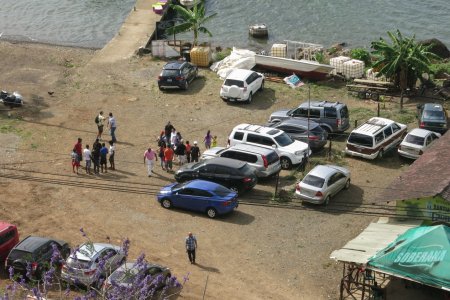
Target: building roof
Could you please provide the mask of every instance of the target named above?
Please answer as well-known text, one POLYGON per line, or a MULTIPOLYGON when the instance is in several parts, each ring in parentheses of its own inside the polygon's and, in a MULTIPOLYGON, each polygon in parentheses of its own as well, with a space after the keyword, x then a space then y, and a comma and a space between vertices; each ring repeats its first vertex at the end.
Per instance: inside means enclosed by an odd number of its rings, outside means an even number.
POLYGON ((391 183, 379 196, 378 201, 384 201, 407 200, 439 195, 450 202, 450 133, 447 132, 430 146, 410 167, 391 183))
POLYGON ((401 235, 409 229, 417 226, 416 223, 399 224, 379 223, 371 223, 368 227, 352 240, 348 242, 345 246, 338 250, 333 251, 330 256, 330 258, 340 262, 347 262, 365 265, 371 257, 391 243, 399 236, 401 235))

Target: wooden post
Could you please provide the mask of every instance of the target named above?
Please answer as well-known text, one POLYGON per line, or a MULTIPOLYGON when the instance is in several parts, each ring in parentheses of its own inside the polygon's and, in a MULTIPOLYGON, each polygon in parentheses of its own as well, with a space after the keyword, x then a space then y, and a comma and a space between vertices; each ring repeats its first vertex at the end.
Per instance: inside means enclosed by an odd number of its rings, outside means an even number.
POLYGON ((330 135, 329 142, 328 157, 328 159, 332 160, 331 159, 332 143, 332 138, 330 135))
POLYGON ((377 117, 380 117, 380 104, 378 101, 377 106, 377 117))
POLYGON ((275 191, 274 198, 277 198, 278 189, 279 181, 279 175, 281 171, 278 171, 276 175, 276 182, 275 191))
POLYGON ((355 120, 354 124, 354 128, 356 128, 358 123, 358 120, 355 120))

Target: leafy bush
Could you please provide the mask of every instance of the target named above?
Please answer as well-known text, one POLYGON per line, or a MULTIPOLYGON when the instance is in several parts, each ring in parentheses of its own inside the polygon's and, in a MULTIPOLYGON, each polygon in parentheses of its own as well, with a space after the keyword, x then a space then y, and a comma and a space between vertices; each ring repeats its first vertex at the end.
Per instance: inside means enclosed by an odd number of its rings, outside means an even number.
POLYGON ((230 55, 232 50, 230 48, 226 48, 228 49, 225 49, 216 53, 216 60, 219 61, 223 60, 226 57, 230 55))
POLYGON ((350 53, 351 58, 360 60, 364 62, 366 66, 370 66, 371 64, 371 58, 370 53, 366 50, 362 48, 354 48, 356 49, 352 49, 350 53))
POLYGON ((434 74, 436 78, 444 78, 445 76, 444 72, 445 73, 450 74, 450 61, 446 62, 436 64, 432 64, 430 68, 432 73, 434 74))
POLYGON ((320 63, 322 64, 325 63, 325 56, 323 52, 316 52, 314 55, 315 60, 320 63))

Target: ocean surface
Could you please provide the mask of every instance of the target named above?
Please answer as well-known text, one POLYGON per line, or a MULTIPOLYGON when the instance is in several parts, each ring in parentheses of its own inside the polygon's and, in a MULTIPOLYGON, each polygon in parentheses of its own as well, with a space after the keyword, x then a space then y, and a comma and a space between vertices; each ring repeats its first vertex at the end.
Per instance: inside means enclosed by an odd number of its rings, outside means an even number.
MULTIPOLYGON (((235 46, 253 49, 270 48, 271 44, 285 40, 291 40, 323 44, 329 46, 335 43, 345 42, 351 47, 369 47, 371 41, 386 36, 386 32, 398 29, 405 35, 416 34, 417 39, 438 38, 450 47, 449 0, 335 0, 206 0, 207 15, 217 11, 217 16, 205 25, 213 34, 212 39, 202 34, 200 40, 227 47, 235 46), (269 29, 269 38, 265 40, 257 40, 248 36, 248 25, 256 23, 265 23, 269 29)), ((5 39, 32 41, 63 45, 97 48, 103 47, 115 34, 134 5, 135 0, 0 0, 0 33, 5 39)), ((192 33, 178 34, 177 38, 192 40, 192 33)))

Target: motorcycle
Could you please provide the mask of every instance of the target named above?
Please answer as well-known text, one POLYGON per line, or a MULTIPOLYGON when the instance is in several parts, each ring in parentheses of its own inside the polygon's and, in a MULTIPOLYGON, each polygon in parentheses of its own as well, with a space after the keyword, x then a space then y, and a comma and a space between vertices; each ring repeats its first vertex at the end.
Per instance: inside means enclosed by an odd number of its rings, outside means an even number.
POLYGON ((17 92, 10 93, 5 91, 1 91, 0 94, 0 102, 2 102, 5 106, 9 106, 11 108, 17 107, 21 107, 23 104, 23 99, 21 95, 17 92))

